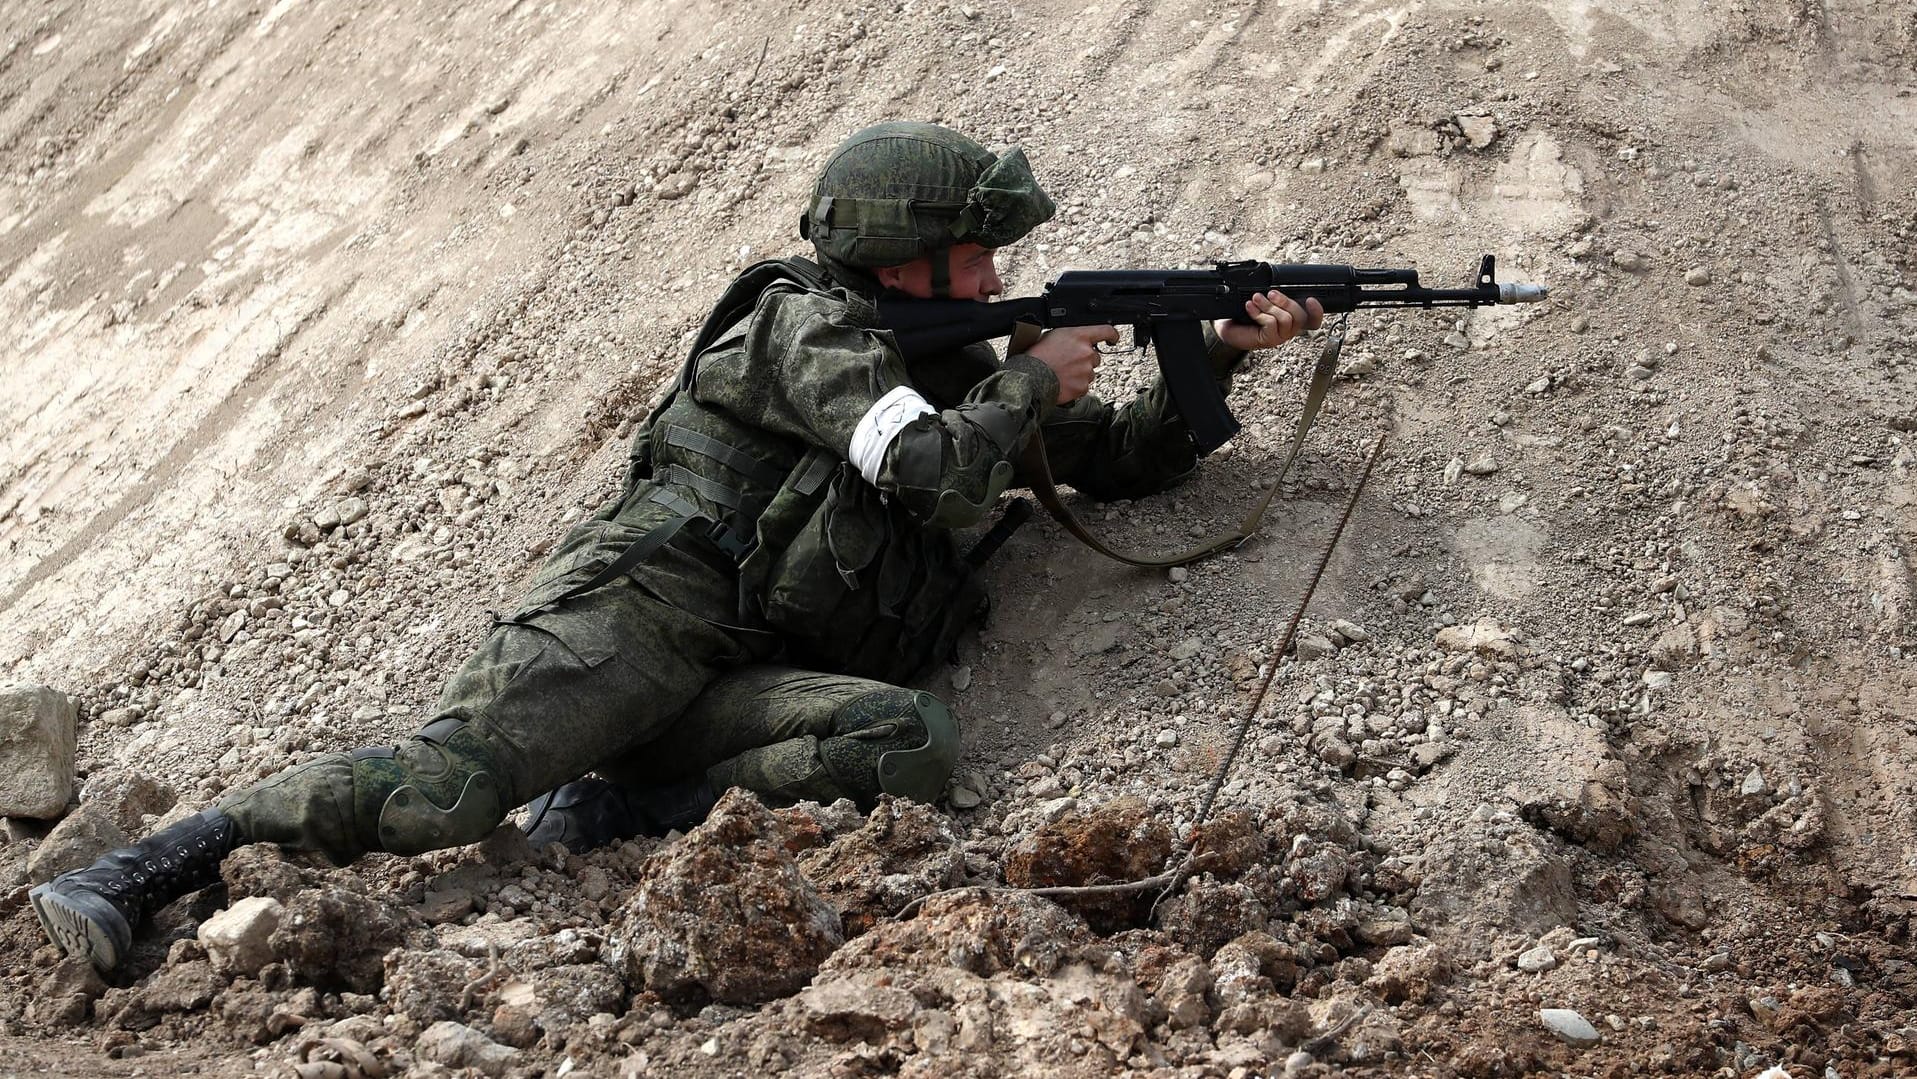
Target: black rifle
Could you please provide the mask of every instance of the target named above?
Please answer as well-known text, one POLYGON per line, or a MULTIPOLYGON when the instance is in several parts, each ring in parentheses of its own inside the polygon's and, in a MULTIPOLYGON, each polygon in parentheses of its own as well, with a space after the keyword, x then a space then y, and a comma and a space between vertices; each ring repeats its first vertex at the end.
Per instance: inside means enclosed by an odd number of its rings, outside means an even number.
POLYGON ((1172 399, 1190 428, 1199 454, 1208 454, 1240 430, 1205 359, 1201 322, 1228 317, 1246 323, 1245 305, 1251 297, 1276 288, 1300 304, 1315 297, 1327 313, 1349 312, 1361 307, 1469 307, 1541 301, 1549 294, 1543 286, 1496 283, 1493 256, 1485 255, 1474 288, 1422 289, 1415 269, 1374 269, 1324 264, 1282 264, 1257 261, 1218 262, 1211 270, 1104 270, 1064 272, 1048 284, 1041 296, 993 301, 921 300, 887 293, 878 302, 879 323, 893 333, 903 356, 930 356, 1012 334, 1020 324, 1040 329, 1108 324, 1133 326, 1135 344, 1150 342, 1172 399))

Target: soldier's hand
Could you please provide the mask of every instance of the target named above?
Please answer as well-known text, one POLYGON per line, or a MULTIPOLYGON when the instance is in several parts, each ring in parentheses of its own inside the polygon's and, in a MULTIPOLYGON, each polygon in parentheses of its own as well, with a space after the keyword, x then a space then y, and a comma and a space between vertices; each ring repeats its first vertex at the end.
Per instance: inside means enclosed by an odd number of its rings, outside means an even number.
POLYGON ((1091 386, 1102 358, 1095 345, 1116 344, 1120 339, 1117 329, 1109 325, 1063 328, 1047 331, 1026 353, 1039 359, 1055 372, 1059 381, 1058 404, 1067 404, 1085 395, 1091 386))
POLYGON ((1314 297, 1302 306, 1276 289, 1266 294, 1253 296, 1246 304, 1246 317, 1252 320, 1251 325, 1228 320, 1218 320, 1214 326, 1222 343, 1246 352, 1277 347, 1306 331, 1317 329, 1322 325, 1324 314, 1321 304, 1314 297))

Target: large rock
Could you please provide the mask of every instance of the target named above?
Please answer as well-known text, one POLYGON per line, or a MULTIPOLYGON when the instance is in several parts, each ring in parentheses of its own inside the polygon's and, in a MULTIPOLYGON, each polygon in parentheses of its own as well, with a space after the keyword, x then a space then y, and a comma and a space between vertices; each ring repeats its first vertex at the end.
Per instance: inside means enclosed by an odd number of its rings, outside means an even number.
POLYGON ((677 844, 654 855, 643 869, 644 882, 622 917, 629 976, 671 1002, 696 1003, 705 1000, 739 1004, 758 1003, 790 995, 809 983, 820 964, 845 941, 839 913, 808 884, 788 849, 786 827, 750 794, 734 790, 721 799, 708 819, 677 844))
POLYGON ((324 886, 292 896, 285 904, 280 923, 270 938, 273 952, 301 982, 320 988, 368 993, 377 991, 383 983, 383 955, 402 940, 404 929, 400 916, 391 908, 356 893, 334 886, 324 886))
POLYGON ((49 687, 36 685, 11 685, 0 688, 0 815, 49 819, 62 816, 73 793, 77 708, 69 697, 49 687))
MULTIPOLYGON (((1120 798, 1087 811, 1070 815, 1042 826, 1019 841, 1006 856, 1005 880, 1016 887, 1043 887, 1097 885, 1146 879, 1162 872, 1175 842, 1169 825, 1138 798, 1120 798)), ((1142 924, 1159 889, 1143 889, 1136 892, 1060 898, 1061 904, 1080 913, 1093 928, 1108 933, 1142 924)))
POLYGON ((64 872, 89 866, 102 855, 112 850, 130 845, 131 841, 115 822, 113 813, 103 805, 85 802, 52 830, 34 851, 27 863, 28 876, 33 883, 43 883, 64 872))
POLYGON ((157 819, 172 809, 179 799, 176 790, 136 767, 115 767, 88 775, 80 790, 80 800, 84 803, 99 803, 113 808, 116 822, 129 835, 140 835, 154 830, 149 819, 157 819))

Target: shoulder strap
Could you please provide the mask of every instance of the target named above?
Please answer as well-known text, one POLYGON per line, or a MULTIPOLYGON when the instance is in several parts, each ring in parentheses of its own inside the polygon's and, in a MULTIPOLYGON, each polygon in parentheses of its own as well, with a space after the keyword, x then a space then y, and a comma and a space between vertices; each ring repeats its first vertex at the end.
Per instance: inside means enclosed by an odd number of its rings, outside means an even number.
POLYGON ((1344 337, 1342 322, 1336 333, 1329 337, 1316 363, 1292 443, 1269 488, 1239 525, 1176 555, 1133 554, 1112 549, 1094 536, 1066 507, 1056 491, 1041 433, 1035 430, 1024 451, 1020 466, 1029 480, 1030 488, 1043 506, 1069 532, 1093 551, 1120 562, 1149 569, 1182 566, 1243 543, 1257 532, 1266 511, 1295 460, 1333 381, 1344 337))
POLYGON ((751 314, 763 294, 774 285, 789 281, 811 292, 831 287, 830 279, 819 266, 804 258, 795 257, 787 259, 763 260, 745 269, 727 287, 708 315, 688 352, 676 381, 633 432, 627 486, 651 477, 650 445, 651 433, 659 417, 674 401, 678 393, 690 389, 696 375, 698 358, 728 330, 751 314))

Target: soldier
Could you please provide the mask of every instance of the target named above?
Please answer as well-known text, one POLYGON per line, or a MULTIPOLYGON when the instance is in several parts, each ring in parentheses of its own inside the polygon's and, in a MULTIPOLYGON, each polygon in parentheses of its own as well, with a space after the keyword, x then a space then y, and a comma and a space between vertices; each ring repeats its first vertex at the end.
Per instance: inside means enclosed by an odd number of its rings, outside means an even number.
MULTIPOLYGON (((828 158, 800 226, 818 256, 758 263, 731 284, 707 320, 674 387, 637 432, 622 494, 572 530, 536 575, 528 593, 446 684, 432 719, 400 745, 323 755, 220 799, 215 806, 31 891, 34 906, 52 940, 104 970, 119 964, 141 919, 177 897, 214 881, 223 856, 244 842, 321 852, 342 866, 371 851, 412 854, 479 840, 536 794, 530 838, 582 850, 621 838, 691 827, 727 787, 743 787, 774 803, 846 797, 869 809, 885 793, 931 802, 943 791, 959 748, 959 726, 941 699, 896 684, 949 651, 985 600, 951 530, 977 523, 1015 478, 1013 462, 1034 431, 1042 429, 1057 479, 1097 499, 1138 498, 1178 482, 1196 466, 1195 448, 1162 383, 1118 409, 1087 395, 1112 326, 1056 330, 1001 362, 989 345, 907 363, 874 323, 874 298, 887 289, 922 298, 990 299, 1002 290, 993 257, 1055 212, 1017 147, 996 155, 961 134, 926 123, 884 123, 856 133, 828 158)), ((1208 328, 1209 360, 1224 381, 1248 349, 1275 347, 1323 319, 1275 292, 1247 303, 1247 321, 1208 328)))

